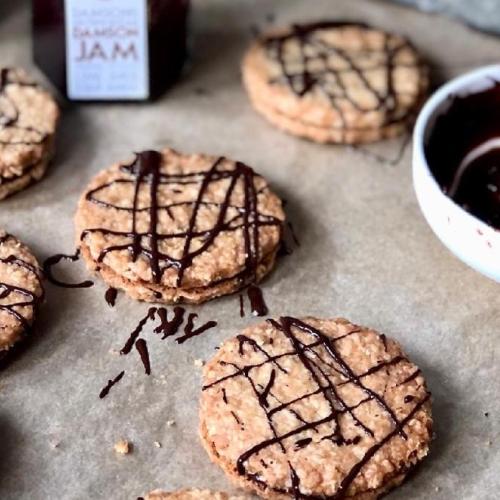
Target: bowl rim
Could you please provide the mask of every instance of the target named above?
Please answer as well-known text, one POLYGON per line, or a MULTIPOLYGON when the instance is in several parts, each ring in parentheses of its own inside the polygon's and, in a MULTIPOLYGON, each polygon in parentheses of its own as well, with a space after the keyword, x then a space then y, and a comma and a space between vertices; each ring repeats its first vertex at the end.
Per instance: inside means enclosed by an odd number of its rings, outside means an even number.
POLYGON ((438 88, 425 103, 418 116, 414 127, 413 136, 413 167, 414 175, 417 170, 423 171, 426 177, 431 183, 433 190, 435 190, 463 215, 466 218, 492 231, 498 232, 498 230, 472 214, 468 212, 451 198, 445 194, 431 171, 424 149, 426 133, 428 132, 430 120, 441 105, 451 96, 459 94, 472 84, 482 80, 486 80, 493 73, 498 74, 498 79, 500 82, 500 64, 494 64, 483 66, 470 71, 451 79, 438 88))

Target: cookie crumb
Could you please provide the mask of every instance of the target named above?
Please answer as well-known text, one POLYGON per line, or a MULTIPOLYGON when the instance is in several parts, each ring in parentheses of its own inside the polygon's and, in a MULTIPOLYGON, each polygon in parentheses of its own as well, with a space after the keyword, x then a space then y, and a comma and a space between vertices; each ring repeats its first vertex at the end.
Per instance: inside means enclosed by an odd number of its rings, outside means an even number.
POLYGON ((175 425, 175 420, 168 420, 166 423, 168 427, 171 427, 175 425))
POLYGON ((488 446, 490 446, 494 443, 493 442, 492 440, 488 440, 487 443, 488 446))
POLYGON ((131 451, 132 445, 127 440, 121 439, 114 446, 114 451, 119 454, 124 455, 129 454, 131 451))
POLYGON ((195 359, 194 362, 194 366, 199 367, 199 368, 204 366, 204 361, 200 359, 195 359))
POLYGON ((154 446, 157 448, 161 448, 161 446, 162 446, 160 442, 156 441, 154 441, 154 446))
POLYGON ((435 492, 439 492, 440 491, 440 487, 438 486, 435 487, 435 492))

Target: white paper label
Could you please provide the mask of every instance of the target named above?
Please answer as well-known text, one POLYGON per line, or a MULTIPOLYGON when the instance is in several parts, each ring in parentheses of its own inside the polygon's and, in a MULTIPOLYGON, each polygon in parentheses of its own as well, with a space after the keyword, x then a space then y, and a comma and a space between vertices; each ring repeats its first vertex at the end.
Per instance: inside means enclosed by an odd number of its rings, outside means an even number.
POLYGON ((67 91, 69 98, 80 100, 126 100, 145 99, 149 97, 148 29, 147 20, 147 0, 65 0, 67 91))

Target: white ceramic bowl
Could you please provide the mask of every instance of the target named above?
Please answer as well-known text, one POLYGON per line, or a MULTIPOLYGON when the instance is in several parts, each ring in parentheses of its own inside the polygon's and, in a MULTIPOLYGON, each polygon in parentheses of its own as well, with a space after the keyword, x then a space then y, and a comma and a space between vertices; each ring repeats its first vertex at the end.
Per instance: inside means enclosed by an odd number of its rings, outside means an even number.
POLYGON ((416 122, 413 135, 413 182, 419 205, 427 221, 442 243, 462 261, 488 277, 500 282, 500 232, 468 213, 442 192, 430 169, 424 153, 424 144, 434 124, 436 116, 449 105, 448 96, 453 95, 464 95, 484 90, 492 85, 492 80, 500 81, 500 64, 480 68, 450 81, 436 91, 423 107, 416 122))

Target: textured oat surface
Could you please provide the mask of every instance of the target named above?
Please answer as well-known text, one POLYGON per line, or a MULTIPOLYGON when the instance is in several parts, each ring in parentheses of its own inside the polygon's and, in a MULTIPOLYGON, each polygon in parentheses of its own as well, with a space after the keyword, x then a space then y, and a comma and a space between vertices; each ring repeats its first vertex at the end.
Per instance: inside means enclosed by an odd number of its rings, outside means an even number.
POLYGON ((30 328, 33 323, 40 301, 43 295, 43 287, 41 279, 41 273, 37 260, 28 248, 12 236, 0 229, 0 351, 7 350, 26 334, 30 333, 30 328))
POLYGON ((265 498, 292 498, 296 490, 307 498, 332 497, 341 492, 353 498, 376 499, 381 492, 427 454, 432 432, 429 395, 421 371, 411 363, 398 344, 374 331, 352 324, 345 320, 330 320, 282 318, 280 320, 249 327, 238 336, 224 343, 211 361, 205 365, 200 413, 200 431, 204 445, 213 460, 238 483, 263 494, 265 498))
POLYGON ((209 490, 189 489, 191 490, 184 490, 176 492, 164 492, 160 490, 156 490, 146 495, 145 500, 217 500, 244 500, 244 497, 240 496, 229 495, 225 493, 217 492, 213 492, 209 490))
POLYGON ((51 95, 32 80, 23 69, 5 67, 0 67, 0 200, 23 188, 42 177, 53 153, 54 137, 59 116, 58 106, 51 95))
POLYGON ((320 142, 363 143, 401 134, 415 114, 425 95, 429 84, 428 69, 413 45, 400 36, 362 25, 338 23, 334 21, 321 24, 315 23, 271 30, 265 33, 251 46, 243 61, 243 78, 254 106, 274 124, 294 134, 320 142))
POLYGON ((151 195, 151 178, 139 179, 137 174, 123 169, 134 162, 128 161, 117 164, 97 175, 90 183, 80 200, 75 220, 77 245, 81 246, 85 260, 92 270, 99 269, 100 274, 110 285, 124 289, 132 296, 143 300, 173 302, 183 299, 193 302, 199 302, 237 290, 248 280, 254 280, 253 267, 248 269, 248 275, 240 276, 247 266, 248 254, 256 247, 255 280, 259 280, 272 266, 279 245, 285 217, 281 201, 270 189, 266 181, 245 166, 225 158, 200 155, 185 155, 169 149, 162 151, 162 162, 158 170, 158 183, 151 195), (131 253, 134 237, 139 239, 140 251, 135 259, 131 253), (151 234, 155 234, 157 259, 152 256, 151 234), (259 234, 249 247, 246 240, 252 236, 254 225, 259 234), (160 270, 156 281, 154 273, 155 263, 160 270), (186 262, 180 281, 182 262, 186 262), (250 204, 255 201, 255 210, 250 204))
MULTIPOLYGON (((268 30, 267 14, 275 14, 275 26, 324 17, 356 19, 407 35, 431 62, 437 78, 449 78, 475 66, 498 61, 500 42, 445 19, 370 0, 314 0, 314 10, 304 0, 194 0, 194 60, 184 79, 158 103, 142 105, 91 105, 66 108, 62 117, 56 157, 44 181, 0 204, 0 225, 29 245, 40 260, 61 251, 70 253, 74 248, 74 215, 79 197, 94 175, 120 159, 128 159, 131 152, 168 145, 180 151, 206 152, 243 160, 264 176, 282 199, 288 200, 286 211, 302 244, 292 255, 281 260, 262 285, 272 315, 331 317, 344 316, 357 323, 369 325, 401 343, 412 360, 423 369, 432 394, 436 438, 428 455, 409 482, 390 493, 387 500, 497 500, 499 488, 500 390, 500 296, 497 285, 464 266, 438 242, 420 214, 412 187, 410 149, 396 165, 381 163, 351 148, 319 146, 284 134, 261 118, 250 106, 239 76, 240 61, 251 40, 251 24, 268 30)), ((200 313, 200 320, 218 319, 218 328, 180 346, 158 340, 146 331, 153 366, 150 378, 136 357, 126 362, 116 354, 148 307, 120 294, 113 310, 104 302, 105 285, 98 279, 94 289, 76 291, 47 288, 47 301, 41 310, 37 341, 6 371, 0 372, 0 499, 8 500, 109 498, 115 500, 134 499, 156 488, 171 491, 194 487, 234 493, 220 468, 210 462, 198 438, 198 405, 202 373, 193 360, 210 360, 216 346, 258 320, 239 316, 238 297, 221 298, 188 310, 200 313), (125 368, 126 375, 105 400, 97 399, 103 385, 125 368), (134 443, 134 453, 117 457, 112 447, 122 436, 134 443)), ((0 5, 0 54, 4 64, 30 67, 29 0, 1 0, 0 5)), ((84 265, 61 265, 58 276, 73 280, 89 278, 84 265)), ((399 142, 388 142, 368 149, 393 160, 399 142)))

